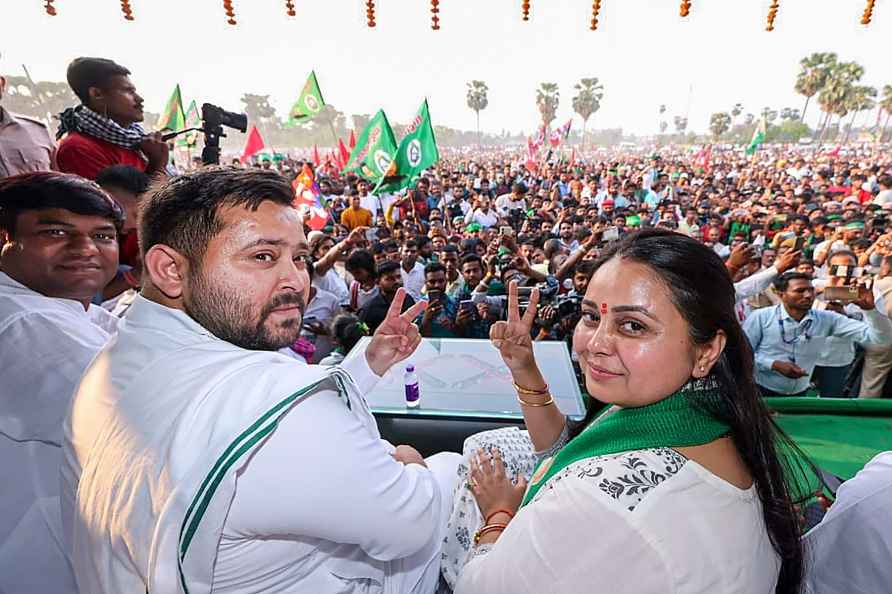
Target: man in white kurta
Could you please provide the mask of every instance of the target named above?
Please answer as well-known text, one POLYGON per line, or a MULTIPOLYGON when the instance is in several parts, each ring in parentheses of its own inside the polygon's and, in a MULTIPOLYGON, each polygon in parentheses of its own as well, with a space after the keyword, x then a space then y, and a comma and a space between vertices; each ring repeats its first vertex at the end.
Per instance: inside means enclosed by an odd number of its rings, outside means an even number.
POLYGON ((77 383, 90 361, 108 340, 117 320, 99 306, 85 308, 75 300, 48 297, 33 291, 0 271, 0 382, 0 457, 6 478, 0 482, 0 592, 65 592, 75 592, 74 584, 61 543, 58 472, 62 454, 62 422, 77 383))
POLYGON ((114 331, 118 319, 89 301, 114 277, 118 261, 117 233, 124 213, 97 185, 76 176, 42 171, 0 180, 0 378, 0 464, 5 476, 0 482, 0 594, 76 593, 73 575, 62 542, 58 477, 61 458, 62 423, 81 375, 114 331))
MULTIPOLYGON (((62 474, 64 530, 80 591, 95 594, 127 592, 249 593, 432 593, 438 580, 440 553, 459 455, 438 455, 426 461, 382 441, 362 394, 373 388, 384 360, 388 367, 411 353, 384 357, 381 348, 391 340, 415 347, 421 338, 409 319, 424 307, 399 315, 402 296, 366 351, 349 370, 302 364, 271 349, 299 330, 300 313, 285 310, 310 288, 305 266, 306 242, 292 218, 288 183, 267 178, 263 172, 238 171, 189 173, 152 197, 142 216, 151 226, 153 201, 194 208, 195 202, 178 202, 182 186, 229 188, 266 183, 256 208, 227 207, 202 266, 216 279, 246 270, 254 285, 230 296, 231 302, 250 307, 245 295, 271 281, 276 292, 265 311, 284 311, 281 316, 267 318, 245 308, 242 317, 227 314, 228 303, 203 299, 196 283, 181 310, 178 291, 166 276, 175 264, 157 252, 173 249, 168 246, 147 248, 143 297, 138 297, 121 323, 116 339, 101 352, 84 376, 67 420, 62 474), (245 322, 268 338, 263 347, 247 348, 233 343, 255 337, 220 339, 245 322), (240 241, 248 245, 244 261, 240 241)), ((186 266, 169 278, 188 278, 186 266)), ((140 232, 144 250, 154 241, 140 232)))

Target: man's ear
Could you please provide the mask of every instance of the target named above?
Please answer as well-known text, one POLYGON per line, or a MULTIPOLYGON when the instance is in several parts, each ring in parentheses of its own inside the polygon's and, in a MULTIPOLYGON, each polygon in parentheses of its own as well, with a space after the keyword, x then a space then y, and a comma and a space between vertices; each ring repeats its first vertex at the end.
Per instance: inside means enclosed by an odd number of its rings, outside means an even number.
POLYGON ((153 286, 163 293, 168 299, 178 299, 182 297, 185 281, 189 272, 189 263, 187 258, 176 250, 164 244, 156 244, 149 249, 143 260, 144 274, 148 275, 153 286))

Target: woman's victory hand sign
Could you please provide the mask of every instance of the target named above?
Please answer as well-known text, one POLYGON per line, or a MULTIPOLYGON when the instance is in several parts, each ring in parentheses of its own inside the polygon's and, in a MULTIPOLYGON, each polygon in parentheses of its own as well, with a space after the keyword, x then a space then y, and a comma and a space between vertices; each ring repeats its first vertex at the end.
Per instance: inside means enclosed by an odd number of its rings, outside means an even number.
POLYGON ((521 370, 534 364, 533 346, 531 332, 536 315, 539 298, 539 292, 538 288, 533 289, 529 303, 523 316, 520 316, 518 301, 518 287, 516 282, 512 281, 509 285, 507 321, 500 321, 494 324, 490 331, 490 338, 494 346, 498 349, 503 360, 511 371, 521 370))
POLYGON ((416 318, 429 304, 425 301, 419 301, 404 313, 400 314, 405 298, 405 290, 401 287, 395 295, 384 320, 373 335, 372 340, 365 352, 369 366, 375 374, 382 376, 395 364, 404 360, 413 353, 421 341, 421 336, 417 327, 413 322, 416 318))

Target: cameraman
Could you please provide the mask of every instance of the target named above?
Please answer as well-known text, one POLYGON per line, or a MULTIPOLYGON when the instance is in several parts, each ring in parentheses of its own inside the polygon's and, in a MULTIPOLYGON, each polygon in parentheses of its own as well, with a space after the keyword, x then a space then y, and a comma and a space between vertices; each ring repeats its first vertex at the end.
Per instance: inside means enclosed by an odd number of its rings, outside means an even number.
POLYGON ((513 184, 511 192, 499 196, 495 201, 495 210, 500 217, 507 218, 511 217, 512 211, 519 211, 523 213, 527 212, 525 196, 527 192, 527 186, 519 181, 518 183, 513 184))

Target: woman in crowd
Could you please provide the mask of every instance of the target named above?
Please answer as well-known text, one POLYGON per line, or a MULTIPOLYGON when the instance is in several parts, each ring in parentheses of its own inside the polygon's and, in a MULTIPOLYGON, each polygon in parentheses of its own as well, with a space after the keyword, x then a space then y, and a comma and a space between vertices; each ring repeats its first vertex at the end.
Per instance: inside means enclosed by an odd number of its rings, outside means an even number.
POLYGON ((530 336, 537 294, 521 318, 518 312, 516 285, 511 285, 508 322, 497 322, 490 336, 511 372, 539 463, 529 482, 506 468, 501 450, 479 450, 471 457, 468 487, 478 506, 483 525, 475 534, 465 533, 471 558, 459 573, 455 594, 619 592, 636 593, 799 593, 804 567, 797 516, 775 444, 793 447, 771 420, 753 381, 752 352, 734 314, 735 292, 722 262, 712 251, 688 237, 661 230, 645 230, 616 243, 602 255, 586 291, 572 346, 583 368, 588 392, 597 400, 613 405, 602 415, 573 427, 556 407, 534 357, 530 336))

